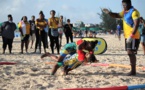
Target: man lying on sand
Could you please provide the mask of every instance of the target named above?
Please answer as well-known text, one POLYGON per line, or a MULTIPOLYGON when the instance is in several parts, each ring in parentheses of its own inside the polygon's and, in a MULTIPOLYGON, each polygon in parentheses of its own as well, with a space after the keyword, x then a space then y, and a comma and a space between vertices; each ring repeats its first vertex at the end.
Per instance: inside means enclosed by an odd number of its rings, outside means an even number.
MULTIPOLYGON (((79 61, 78 56, 78 54, 76 53, 72 55, 67 55, 63 60, 62 62, 55 62, 57 63, 53 66, 58 65, 60 66, 58 67, 63 67, 63 75, 68 75, 68 72, 78 67, 82 64, 84 63, 85 64, 89 62, 91 63, 95 63, 98 62, 98 61, 95 56, 94 54, 87 53, 85 54, 85 58, 83 62, 79 61)), ((46 54, 48 55, 46 56, 51 57, 52 60, 57 60, 58 58, 58 57, 52 54, 48 53, 46 54)), ((42 58, 47 55, 45 54, 40 57, 42 58)))

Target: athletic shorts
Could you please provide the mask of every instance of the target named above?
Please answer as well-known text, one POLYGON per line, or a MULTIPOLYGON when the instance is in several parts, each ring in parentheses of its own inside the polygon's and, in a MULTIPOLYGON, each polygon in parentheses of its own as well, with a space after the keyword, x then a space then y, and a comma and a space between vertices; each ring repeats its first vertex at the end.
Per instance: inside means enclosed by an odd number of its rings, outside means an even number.
POLYGON ((29 40, 33 40, 34 42, 35 38, 35 33, 33 33, 33 34, 29 36, 29 40))
POLYGON ((145 35, 141 35, 140 38, 140 42, 144 43, 143 42, 145 43, 145 35))
POLYGON ((63 34, 63 28, 58 28, 58 30, 59 34, 63 34))
POLYGON ((25 36, 21 36, 21 41, 28 41, 29 39, 29 35, 23 35, 25 36))
POLYGON ((66 56, 61 63, 62 63, 63 66, 68 66, 68 68, 73 69, 81 65, 83 63, 79 61, 78 60, 78 56, 75 52, 75 54, 66 56))
POLYGON ((127 43, 126 39, 127 40, 126 38, 125 41, 125 50, 129 50, 136 51, 138 49, 140 41, 139 39, 133 39, 131 43, 127 43))

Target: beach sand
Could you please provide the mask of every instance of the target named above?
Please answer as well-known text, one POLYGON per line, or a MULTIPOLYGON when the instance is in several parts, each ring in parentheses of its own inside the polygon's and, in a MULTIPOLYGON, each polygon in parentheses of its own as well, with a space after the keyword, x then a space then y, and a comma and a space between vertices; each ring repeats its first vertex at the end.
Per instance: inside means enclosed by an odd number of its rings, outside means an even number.
MULTIPOLYGON (((13 54, 9 55, 8 50, 6 50, 6 54, 1 54, 2 53, 2 49, 1 47, 0 49, 0 62, 4 62, 2 61, 9 62, 15 62, 18 64, 12 65, 0 65, 0 90, 56 90, 64 88, 95 88, 104 87, 119 86, 130 85, 145 84, 145 71, 143 70, 138 69, 137 71, 137 75, 135 76, 127 76, 127 73, 131 72, 130 71, 130 69, 126 68, 114 67, 96 66, 94 67, 90 65, 88 65, 82 66, 70 72, 69 75, 65 76, 60 75, 61 71, 61 69, 59 69, 55 76, 53 76, 49 75, 51 71, 53 64, 46 64, 44 63, 52 60, 48 57, 44 58, 44 60, 40 59, 41 54, 33 54, 34 49, 29 49, 29 53, 27 55, 24 51, 24 54, 19 54, 20 50, 20 38, 16 38, 14 39, 13 48, 13 54)), ((128 57, 126 52, 124 49, 124 37, 122 36, 120 41, 113 35, 99 35, 96 37, 101 37, 105 39, 107 43, 108 47, 107 51, 103 54, 100 55, 96 55, 96 56, 100 63, 115 64, 129 65, 129 57, 128 57)), ((137 56, 137 66, 145 66, 145 61, 144 63, 145 57, 143 54, 142 47, 140 46, 137 56)), ((66 42, 65 37, 63 37, 63 46, 66 42)), ((0 46, 2 47, 2 41, 0 37, 0 46)), ((78 38, 74 38, 74 41, 78 40, 78 38)), ((50 49, 47 49, 47 52, 50 52, 50 49)), ((42 48, 42 53, 44 53, 43 49, 42 48)))

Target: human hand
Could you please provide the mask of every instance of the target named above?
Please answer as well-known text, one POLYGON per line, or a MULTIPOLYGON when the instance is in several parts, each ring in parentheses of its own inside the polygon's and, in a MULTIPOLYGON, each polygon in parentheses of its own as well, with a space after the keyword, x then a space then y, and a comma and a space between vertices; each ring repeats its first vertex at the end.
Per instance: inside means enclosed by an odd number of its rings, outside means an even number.
POLYGON ((108 9, 104 8, 103 11, 104 13, 109 14, 110 11, 108 9))
POLYGON ((52 22, 48 22, 50 23, 47 25, 52 26, 52 22))
POLYGON ((126 41, 128 42, 126 43, 131 43, 133 39, 131 36, 129 37, 128 37, 126 41))

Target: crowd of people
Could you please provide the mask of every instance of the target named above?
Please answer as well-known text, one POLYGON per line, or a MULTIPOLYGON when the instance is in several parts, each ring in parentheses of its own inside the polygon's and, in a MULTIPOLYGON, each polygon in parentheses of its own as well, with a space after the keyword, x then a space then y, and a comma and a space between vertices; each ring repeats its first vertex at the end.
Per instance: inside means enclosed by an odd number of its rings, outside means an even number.
POLYGON ((9 53, 12 53, 12 45, 14 37, 14 35, 16 28, 18 26, 21 36, 21 52, 19 53, 23 54, 24 52, 23 50, 25 45, 25 50, 27 54, 28 52, 28 46, 30 46, 31 49, 35 41, 35 45, 34 52, 35 54, 38 46, 39 47, 39 51, 41 54, 41 42, 42 42, 45 54, 46 52, 46 48, 49 48, 49 46, 53 55, 55 47, 57 50, 57 54, 61 53, 60 52, 60 48, 62 45, 62 37, 63 33, 65 34, 66 38, 66 43, 74 42, 73 41, 73 32, 72 30, 73 24, 70 23, 70 19, 67 19, 67 23, 65 25, 63 21, 63 16, 57 17, 55 17, 55 13, 57 13, 53 10, 51 10, 50 13, 51 17, 48 19, 46 19, 44 14, 43 11, 40 11, 39 16, 36 20, 34 14, 31 18, 31 20, 28 20, 27 16, 23 16, 18 24, 19 25, 17 25, 13 22, 13 18, 12 15, 9 14, 8 17, 8 21, 4 22, 3 23, 1 27, 2 36, 3 42, 3 54, 5 54, 6 47, 8 44, 9 48, 9 53), (48 41, 50 41, 50 43, 48 43, 48 41), (48 39, 49 36, 49 40, 48 39), (32 44, 30 45, 28 44, 32 44), (50 47, 49 45, 50 44, 50 47))

